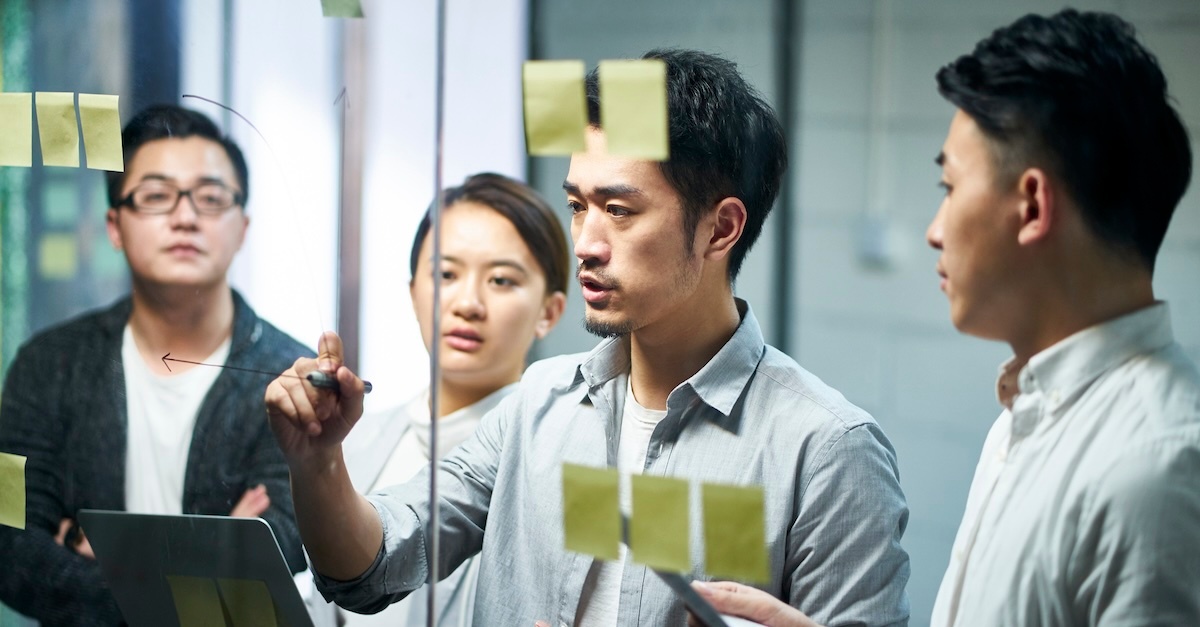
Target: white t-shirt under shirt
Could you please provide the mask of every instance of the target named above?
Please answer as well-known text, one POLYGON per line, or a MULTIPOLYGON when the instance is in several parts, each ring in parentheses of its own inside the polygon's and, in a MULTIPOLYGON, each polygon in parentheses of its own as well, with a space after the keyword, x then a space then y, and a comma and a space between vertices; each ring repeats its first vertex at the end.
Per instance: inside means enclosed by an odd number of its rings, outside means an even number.
MULTIPOLYGON (((666 415, 666 410, 651 410, 642 406, 636 401, 630 384, 628 384, 617 451, 617 467, 620 479, 619 486, 620 507, 624 515, 629 516, 631 512, 631 473, 641 474, 645 467, 648 448, 653 431, 666 415)), ((581 627, 609 627, 617 625, 622 576, 627 553, 627 546, 620 544, 618 561, 595 560, 588 576, 588 584, 585 588, 576 622, 581 627)))
MULTIPOLYGON (((176 375, 161 375, 154 372, 145 363, 137 347, 130 327, 126 325, 123 337, 122 358, 125 381, 127 423, 127 445, 125 481, 126 511, 159 514, 182 514, 182 497, 189 451, 198 410, 205 396, 220 373, 220 369, 198 366, 176 375)), ((203 363, 224 364, 228 356, 231 342, 229 337, 203 363)))

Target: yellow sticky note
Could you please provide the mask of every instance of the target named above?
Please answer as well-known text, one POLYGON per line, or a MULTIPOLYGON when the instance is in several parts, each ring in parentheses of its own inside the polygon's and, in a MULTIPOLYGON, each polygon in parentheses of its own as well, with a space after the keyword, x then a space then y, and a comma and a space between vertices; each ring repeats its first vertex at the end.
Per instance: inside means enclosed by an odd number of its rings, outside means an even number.
POLYGON ((230 618, 232 627, 276 627, 277 623, 274 607, 269 590, 264 581, 241 579, 218 579, 222 600, 230 618))
POLYGON ((167 576, 179 621, 180 627, 206 627, 226 625, 220 597, 218 593, 216 583, 213 579, 187 576, 167 576))
POLYGON ((666 64, 658 59, 640 60, 617 60, 601 61, 598 65, 601 125, 605 133, 609 153, 650 160, 667 160, 669 153, 666 84, 666 64))
POLYGON ((563 517, 565 546, 567 550, 588 554, 604 559, 616 560, 619 556, 619 546, 621 538, 621 519, 618 507, 618 476, 616 470, 611 468, 602 469, 564 463, 562 470, 563 482, 563 517))
POLYGON ((79 167, 79 140, 74 99, 74 93, 54 92, 37 92, 35 99, 40 142, 42 151, 43 165, 52 166, 79 167))
POLYGON ((527 152, 531 155, 567 155, 585 150, 585 130, 588 124, 584 85, 584 63, 578 60, 558 60, 554 61, 526 61, 523 67, 524 112, 527 152))
POLYGON ((630 547, 633 560, 659 570, 677 572, 687 572, 691 568, 689 549, 689 484, 683 480, 635 474, 631 477, 632 495, 632 513, 630 521, 630 547))
POLYGON ((362 8, 360 0, 321 0, 324 17, 331 17, 358 18, 363 18, 362 8))
POLYGON ((123 161, 120 120, 117 95, 85 94, 81 93, 78 97, 79 120, 82 131, 87 168, 92 169, 123 172, 123 161))
POLYGON ((75 235, 68 233, 53 233, 43 235, 39 244, 39 273, 43 278, 55 280, 69 279, 76 276, 78 269, 78 249, 75 235))
POLYGON ((32 121, 33 117, 32 110, 33 102, 31 93, 0 93, 0 166, 9 166, 32 167, 32 121))
POLYGON ((768 583, 769 577, 765 538, 764 497, 762 488, 711 484, 704 484, 702 488, 706 563, 706 571, 715 577, 724 577, 754 583, 768 583))
POLYGON ((26 489, 25 472, 26 458, 22 456, 0 452, 0 524, 19 529, 26 529, 26 489))

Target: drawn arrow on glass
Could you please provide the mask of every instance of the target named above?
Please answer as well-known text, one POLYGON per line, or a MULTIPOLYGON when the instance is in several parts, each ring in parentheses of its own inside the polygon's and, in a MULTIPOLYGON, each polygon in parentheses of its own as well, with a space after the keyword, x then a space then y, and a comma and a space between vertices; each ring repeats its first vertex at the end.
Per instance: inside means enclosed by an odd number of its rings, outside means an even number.
MULTIPOLYGON (((171 358, 169 352, 161 358, 166 368, 170 371, 172 370, 167 362, 174 362, 185 363, 202 366, 221 368, 266 375, 271 377, 282 376, 305 379, 311 383, 314 387, 334 390, 340 392, 340 386, 334 377, 322 371, 314 371, 309 373, 304 377, 233 366, 207 363, 171 358)), ((370 393, 374 387, 370 382, 364 381, 364 393, 370 393)))

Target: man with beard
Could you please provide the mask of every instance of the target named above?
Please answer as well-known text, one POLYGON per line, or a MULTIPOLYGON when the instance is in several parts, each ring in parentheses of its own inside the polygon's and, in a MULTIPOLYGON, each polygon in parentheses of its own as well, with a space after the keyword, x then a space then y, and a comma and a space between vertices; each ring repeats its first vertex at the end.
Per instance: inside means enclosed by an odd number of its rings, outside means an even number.
MULTIPOLYGON (((341 605, 359 611, 376 611, 421 585, 434 558, 443 574, 482 550, 474 623, 517 626, 541 619, 564 625, 657 625, 682 623, 685 608, 665 584, 623 552, 616 562, 563 551, 561 472, 562 463, 617 467, 622 476, 621 505, 629 513, 629 473, 764 487, 769 593, 822 620, 846 624, 906 624, 908 559, 899 543, 908 518, 893 449, 873 418, 766 343, 748 304, 733 295, 733 282, 773 203, 787 162, 785 138, 774 114, 728 61, 696 51, 664 50, 646 54, 666 64, 671 159, 660 163, 610 155, 601 123, 597 73, 587 77, 590 124, 585 151, 572 156, 565 189, 588 329, 605 338, 591 353, 547 359, 528 368, 517 392, 484 418, 475 435, 439 464, 442 552, 430 555, 428 476, 363 498, 351 486, 339 444, 362 413, 362 381, 341 364, 340 342, 327 333, 319 360, 299 360, 286 375, 304 375, 318 368, 337 376, 342 393, 319 390, 292 376, 279 377, 267 390, 268 412, 292 471, 298 519, 321 589, 341 605)), ((700 525, 692 525, 692 546, 701 546, 700 525)), ((699 521, 700 504, 692 501, 692 518, 699 521)))

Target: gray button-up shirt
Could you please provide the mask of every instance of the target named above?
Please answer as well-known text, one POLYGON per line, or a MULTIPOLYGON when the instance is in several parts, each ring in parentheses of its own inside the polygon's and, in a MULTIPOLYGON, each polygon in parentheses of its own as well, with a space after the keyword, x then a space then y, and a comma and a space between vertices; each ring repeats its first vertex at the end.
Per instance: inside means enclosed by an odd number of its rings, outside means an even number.
MULTIPOLYGON (((904 589, 909 575, 908 557, 899 544, 909 515, 899 483, 895 452, 873 418, 778 351, 765 345, 757 321, 741 300, 742 322, 732 338, 700 371, 672 391, 667 400, 667 414, 651 436, 644 473, 690 479, 692 486, 692 576, 705 579, 699 491, 701 481, 764 486, 770 582, 761 587, 827 625, 906 625, 910 609, 904 589)), ((614 465, 630 364, 628 339, 605 340, 589 353, 548 359, 530 366, 517 390, 485 417, 475 435, 438 464, 441 531, 440 573, 449 573, 468 557, 483 550, 473 619, 479 625, 532 625, 535 620, 572 625, 593 557, 563 550, 561 467, 566 462, 596 466, 614 465)), ((341 606, 358 611, 375 611, 422 585, 430 558, 425 523, 431 515, 426 470, 409 482, 370 496, 382 520, 385 541, 375 562, 360 578, 344 583, 316 577, 323 592, 341 606)), ((683 625, 686 610, 665 584, 643 565, 626 563, 621 584, 619 625, 683 625)))

